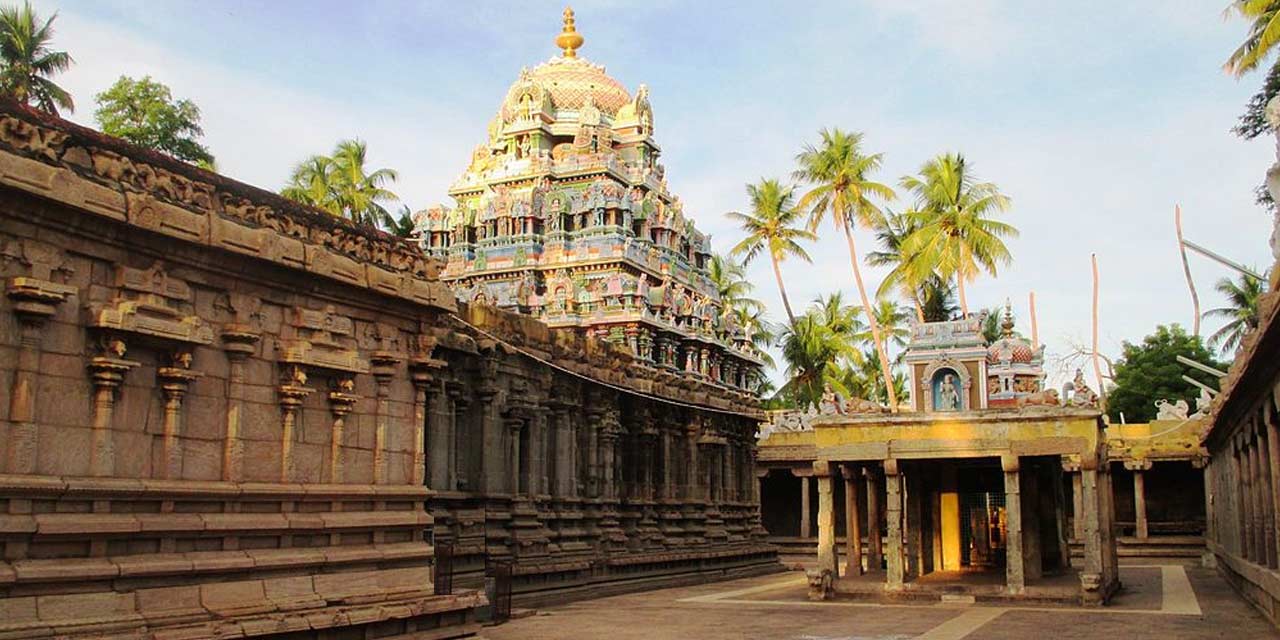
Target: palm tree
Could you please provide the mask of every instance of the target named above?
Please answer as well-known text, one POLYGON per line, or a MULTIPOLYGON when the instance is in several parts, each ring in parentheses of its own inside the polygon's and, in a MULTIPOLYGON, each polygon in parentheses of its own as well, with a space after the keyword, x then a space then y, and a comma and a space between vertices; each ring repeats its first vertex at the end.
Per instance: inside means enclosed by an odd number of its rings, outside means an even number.
MULTIPOLYGON (((821 130, 822 143, 817 147, 807 144, 796 159, 799 166, 794 176, 813 186, 799 201, 799 208, 809 210, 809 231, 815 231, 829 212, 833 223, 844 233, 863 310, 872 309, 861 274, 853 232, 854 225, 874 228, 882 225, 883 214, 870 198, 874 196, 889 200, 897 196, 889 186, 871 180, 869 176, 881 167, 882 154, 864 154, 861 149, 863 134, 845 132, 837 128, 821 130)), ((880 335, 879 325, 873 313, 867 313, 869 323, 884 379, 889 391, 891 408, 896 411, 897 402, 892 389, 890 362, 880 335)))
MULTIPOLYGON (((366 167, 367 145, 362 140, 341 140, 335 148, 333 156, 315 155, 306 159, 295 168, 288 183, 281 193, 284 197, 325 210, 336 216, 344 217, 357 224, 384 228, 394 231, 398 228, 398 222, 382 204, 398 198, 385 187, 398 178, 397 172, 390 169, 378 169, 368 173, 366 167)), ((412 223, 411 216, 405 219, 403 210, 401 222, 412 223)))
POLYGON ((767 251, 771 260, 776 281, 789 322, 794 330, 796 319, 789 302, 779 264, 789 256, 808 262, 812 260, 799 242, 816 240, 816 235, 798 226, 802 214, 793 205, 794 188, 783 185, 775 179, 762 179, 759 183, 746 186, 751 206, 750 213, 730 212, 726 215, 739 223, 741 228, 747 235, 729 252, 733 256, 740 256, 744 267, 763 251, 767 251))
POLYGON ((881 249, 867 253, 866 260, 872 266, 888 266, 892 268, 885 276, 876 292, 876 298, 884 297, 890 290, 897 289, 902 296, 912 302, 918 322, 925 322, 920 294, 921 286, 910 269, 911 257, 902 253, 901 248, 902 242, 921 225, 919 217, 903 212, 886 211, 883 221, 875 230, 876 237, 881 249))
POLYGON ((339 187, 339 201, 348 218, 357 223, 372 226, 394 226, 394 221, 382 203, 397 200, 397 196, 385 187, 398 179, 397 171, 383 168, 370 172, 366 171, 367 143, 357 139, 339 141, 333 156, 339 187))
POLYGON ((340 216, 342 212, 336 195, 337 189, 336 167, 332 159, 322 155, 314 155, 296 166, 286 187, 281 191, 281 195, 295 201, 325 210, 336 216, 340 216))
POLYGON ((410 207, 406 205, 402 205, 399 211, 399 215, 392 218, 390 227, 388 229, 392 234, 402 238, 411 238, 416 227, 410 207))
POLYGON ((756 286, 747 279, 744 266, 720 254, 713 254, 708 266, 708 276, 716 290, 720 300, 726 309, 743 309, 749 312, 753 312, 763 310, 763 302, 749 296, 756 286))
POLYGON ((1266 292, 1266 285, 1257 279, 1246 275, 1241 275, 1238 281, 1234 282, 1228 278, 1219 279, 1215 285, 1215 289, 1227 298, 1229 305, 1204 312, 1203 317, 1208 318, 1212 317, 1225 319, 1227 323, 1208 338, 1208 345, 1213 348, 1220 348, 1223 352, 1233 351, 1239 348, 1245 335, 1257 327, 1259 316, 1258 302, 1261 295, 1266 292))
POLYGON ((928 161, 921 168, 918 176, 904 176, 900 184, 915 195, 914 215, 920 219, 920 227, 903 241, 901 251, 911 257, 909 272, 920 282, 936 271, 947 278, 955 277, 962 314, 968 315, 965 282, 976 278, 980 269, 995 276, 998 268, 1011 262, 1011 256, 1002 238, 1018 236, 1017 228, 992 218, 993 214, 1009 210, 1011 202, 993 183, 978 182, 961 154, 946 153, 928 161))
POLYGON ((935 273, 925 280, 920 286, 918 295, 921 301, 921 309, 925 322, 936 322, 950 320, 959 309, 955 302, 954 287, 949 280, 943 278, 935 273))
POLYGON ((0 91, 22 103, 29 104, 56 116, 60 108, 70 112, 74 112, 74 102, 69 93, 49 79, 53 75, 66 71, 75 60, 66 52, 50 50, 54 31, 51 25, 57 17, 56 12, 42 24, 27 1, 22 7, 0 7, 0 91))
POLYGON ((1249 32, 1244 42, 1233 52, 1224 66, 1225 71, 1238 77, 1257 68, 1280 40, 1280 0, 1234 0, 1226 11, 1227 16, 1234 13, 1251 22, 1249 32))
POLYGON ((880 297, 873 308, 875 318, 880 327, 881 334, 887 345, 891 345, 900 349, 905 347, 911 332, 908 326, 908 316, 895 301, 880 297))

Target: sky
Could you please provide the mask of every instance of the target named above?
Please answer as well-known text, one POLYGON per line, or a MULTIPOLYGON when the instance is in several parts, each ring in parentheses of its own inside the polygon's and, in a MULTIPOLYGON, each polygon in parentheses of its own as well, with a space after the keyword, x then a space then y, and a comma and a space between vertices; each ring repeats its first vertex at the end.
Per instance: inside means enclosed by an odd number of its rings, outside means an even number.
MULTIPOLYGON (((1270 217, 1253 203, 1253 191, 1275 156, 1272 141, 1242 141, 1229 131, 1263 78, 1260 73, 1237 80, 1220 69, 1245 32, 1245 23, 1222 16, 1227 0, 1085 0, 1057 3, 1010 0, 869 0, 838 2, 604 2, 575 2, 582 57, 601 65, 631 90, 647 83, 669 184, 718 251, 726 251, 741 235, 723 213, 746 208, 745 184, 767 177, 789 178, 796 153, 825 126, 865 132, 867 149, 885 154, 879 181, 893 184, 939 152, 962 151, 980 178, 997 184, 1014 202, 1005 219, 1022 231, 1009 245, 1014 263, 968 287, 971 310, 1011 301, 1022 332, 1027 333, 1027 297, 1035 291, 1040 342, 1047 344, 1053 384, 1072 374, 1064 355, 1090 341, 1090 254, 1096 253, 1100 271, 1100 352, 1117 358, 1123 341, 1138 342, 1159 324, 1191 325, 1193 314, 1173 230, 1173 205, 1182 204, 1186 237, 1247 265, 1267 266, 1270 217)), ((416 211, 443 202, 519 70, 555 56, 562 4, 537 0, 512 2, 38 0, 32 4, 44 15, 57 11, 55 45, 71 53, 77 63, 56 81, 72 93, 78 106, 71 119, 93 127, 94 97, 122 75, 153 77, 202 109, 205 138, 222 173, 265 189, 280 189, 294 165, 311 154, 327 153, 338 139, 358 137, 369 143, 370 166, 395 168, 401 176, 393 190, 416 211)), ((828 227, 810 249, 812 264, 790 261, 781 265, 794 306, 837 290, 857 300, 846 248, 840 235, 828 227)), ((1223 303, 1212 284, 1232 272, 1192 253, 1191 267, 1205 310, 1223 303)), ((748 272, 775 319, 784 318, 769 263, 760 259, 748 272)), ((858 232, 860 251, 875 248, 871 233, 858 232)), ((864 268, 870 288, 883 272, 864 268)))

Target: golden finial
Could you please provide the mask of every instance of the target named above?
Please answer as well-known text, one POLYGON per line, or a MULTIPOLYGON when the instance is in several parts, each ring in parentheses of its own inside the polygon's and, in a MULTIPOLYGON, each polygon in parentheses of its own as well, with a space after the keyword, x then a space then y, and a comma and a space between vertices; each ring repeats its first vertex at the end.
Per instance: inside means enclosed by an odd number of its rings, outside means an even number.
POLYGON ((576 58, 576 50, 582 46, 584 38, 576 31, 574 13, 571 7, 566 7, 563 13, 563 26, 562 31, 555 39, 556 46, 562 49, 564 58, 576 58))

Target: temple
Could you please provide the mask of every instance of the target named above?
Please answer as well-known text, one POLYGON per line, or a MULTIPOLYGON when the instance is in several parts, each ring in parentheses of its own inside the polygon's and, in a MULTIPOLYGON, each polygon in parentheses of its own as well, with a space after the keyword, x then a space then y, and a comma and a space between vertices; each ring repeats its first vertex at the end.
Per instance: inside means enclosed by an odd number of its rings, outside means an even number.
POLYGON ((438 206, 416 214, 417 233, 426 252, 444 262, 441 279, 452 287, 460 301, 491 305, 532 316, 552 327, 569 327, 623 347, 644 363, 735 389, 755 389, 762 365, 748 332, 722 302, 706 271, 711 255, 710 238, 697 230, 678 197, 670 194, 654 133, 654 116, 645 84, 633 95, 603 69, 576 54, 585 39, 576 30, 572 9, 565 9, 563 32, 554 40, 564 53, 519 74, 489 125, 487 139, 474 149, 468 168, 449 190, 456 207, 438 206))
POLYGON ((870 402, 827 394, 820 406, 804 414, 777 415, 764 431, 759 455, 764 523, 773 530, 792 532, 798 519, 800 540, 787 546, 816 553, 817 569, 810 574, 811 597, 914 597, 958 594, 979 599, 1055 601, 1084 604, 1104 604, 1119 587, 1109 452, 1097 398, 1078 374, 1061 402, 1057 390, 1044 389, 1043 348, 1015 334, 1011 312, 1006 308, 1000 337, 989 345, 982 335, 980 317, 916 324, 902 360, 909 366, 913 409, 893 414, 870 402), (803 513, 775 513, 775 508, 798 502, 803 513), (1081 545, 1079 560, 1072 560, 1072 536, 1081 545), (793 500, 795 479, 800 480, 800 501, 793 500))

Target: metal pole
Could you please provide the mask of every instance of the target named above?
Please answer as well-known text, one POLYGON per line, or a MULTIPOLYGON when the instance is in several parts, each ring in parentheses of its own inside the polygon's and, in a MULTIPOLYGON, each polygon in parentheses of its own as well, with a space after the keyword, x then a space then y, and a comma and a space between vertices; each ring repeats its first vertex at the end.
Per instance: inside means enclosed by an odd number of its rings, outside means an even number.
POLYGON ((1266 278, 1243 266, 1197 244, 1189 240, 1182 240, 1183 244, 1187 247, 1201 254, 1241 273, 1255 279, 1265 282, 1266 278))

